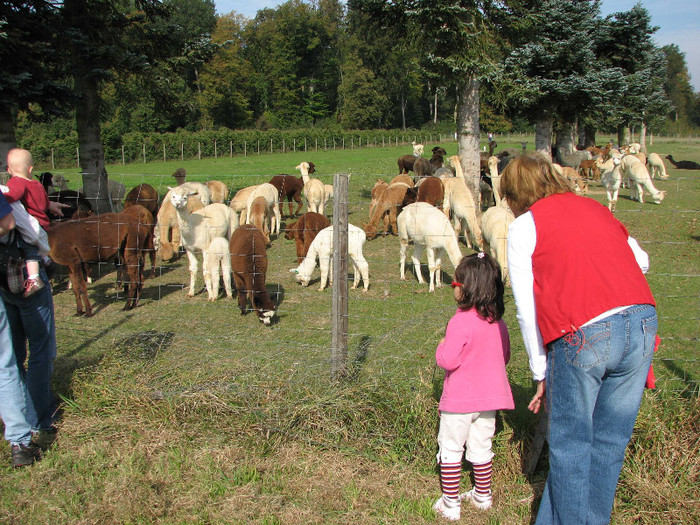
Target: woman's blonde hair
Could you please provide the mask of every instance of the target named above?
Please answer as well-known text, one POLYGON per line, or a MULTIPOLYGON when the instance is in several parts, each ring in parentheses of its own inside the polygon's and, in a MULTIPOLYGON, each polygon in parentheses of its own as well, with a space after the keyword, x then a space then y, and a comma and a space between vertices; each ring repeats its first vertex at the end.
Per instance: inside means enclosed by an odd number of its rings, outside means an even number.
POLYGON ((570 182, 556 171, 551 163, 543 154, 536 152, 531 154, 521 155, 510 161, 503 172, 500 182, 500 191, 502 195, 516 214, 525 212, 538 200, 553 194, 573 192, 573 187, 570 182))

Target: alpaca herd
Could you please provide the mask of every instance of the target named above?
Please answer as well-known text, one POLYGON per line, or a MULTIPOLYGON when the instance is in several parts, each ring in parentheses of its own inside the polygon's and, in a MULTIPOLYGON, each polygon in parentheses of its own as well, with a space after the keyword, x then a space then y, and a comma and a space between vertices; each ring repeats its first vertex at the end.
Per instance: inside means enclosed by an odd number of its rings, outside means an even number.
MULTIPOLYGON (((319 289, 324 290, 330 278, 334 227, 324 212, 334 188, 311 176, 317 171, 312 162, 303 162, 295 167, 301 176, 282 174, 273 176, 269 182, 240 188, 226 205, 229 189, 222 181, 186 182, 184 169, 172 174, 178 184, 169 188, 159 205, 159 193, 149 184, 139 184, 128 192, 115 183, 110 185, 113 212, 94 216, 89 205, 81 205, 82 194, 68 189, 66 178, 46 172, 39 177, 52 199, 73 198, 72 219, 57 220, 49 229, 50 255, 57 264, 67 266, 70 284, 76 297, 77 315, 94 315, 87 291, 90 265, 111 260, 117 264, 118 285, 123 284, 126 297, 125 309, 136 308, 143 285, 145 260, 150 255, 152 277, 155 273, 155 253, 166 263, 177 258, 181 250, 187 254, 190 279, 186 294, 190 298, 197 293, 198 252, 202 259, 202 272, 209 302, 218 300, 221 281, 227 298, 233 299, 235 286, 242 315, 254 309, 262 323, 269 325, 275 315, 276 306, 265 288, 269 249, 282 232, 287 240, 294 240, 297 266, 291 269, 295 280, 307 287, 317 265, 320 269, 319 289), (284 200, 288 203, 288 221, 282 224, 284 200), (299 214, 304 203, 307 212, 299 214)), ((503 279, 508 280, 506 249, 508 228, 514 217, 500 193, 500 174, 509 161, 522 152, 514 149, 495 154, 495 140, 481 157, 482 176, 476 197, 463 173, 460 156, 446 158, 447 152, 441 147, 432 148, 430 158, 423 157, 424 145, 413 143, 413 154, 399 157, 399 174, 387 181, 379 178, 372 186, 368 220, 359 227, 348 223, 348 252, 354 273, 353 290, 362 281, 365 292, 370 286, 369 266, 362 249, 380 234, 398 236, 399 278, 406 280, 405 261, 409 245, 413 244, 412 263, 417 282, 426 283, 421 270, 421 256, 426 252, 430 293, 443 284, 442 261, 446 255, 454 268, 461 258, 460 241, 469 249, 489 251, 501 266, 503 279)), ((669 176, 661 156, 655 153, 644 155, 636 143, 618 150, 610 143, 600 148, 592 148, 576 157, 557 156, 577 166, 553 164, 580 194, 587 193, 590 181, 599 181, 606 190, 609 210, 615 212, 620 188, 629 187, 630 198, 643 204, 646 193, 654 204, 660 204, 667 194, 654 186, 653 179, 666 180, 669 176)), ((665 158, 679 169, 696 169, 690 161, 676 161, 669 155, 665 158)))

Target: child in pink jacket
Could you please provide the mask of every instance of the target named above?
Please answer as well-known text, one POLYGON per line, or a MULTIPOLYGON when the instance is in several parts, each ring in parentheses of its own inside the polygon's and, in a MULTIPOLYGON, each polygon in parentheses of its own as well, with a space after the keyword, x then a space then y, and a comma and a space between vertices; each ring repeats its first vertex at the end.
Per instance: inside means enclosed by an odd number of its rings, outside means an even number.
POLYGON ((460 502, 466 499, 479 509, 489 509, 492 504, 491 480, 492 470, 492 456, 491 443, 495 430, 497 410, 514 408, 514 403, 505 368, 511 356, 508 331, 502 316, 504 312, 503 292, 504 288, 499 265, 489 254, 479 253, 463 257, 456 269, 453 283, 454 297, 458 305, 457 311, 448 323, 445 335, 436 349, 436 362, 445 372, 443 391, 439 405, 440 415, 440 427, 438 437, 439 450, 437 456, 440 472, 442 495, 434 505, 435 513, 453 521, 460 519, 460 502), (475 483, 473 489, 459 495, 462 458, 466 453, 466 460, 472 463, 475 483))

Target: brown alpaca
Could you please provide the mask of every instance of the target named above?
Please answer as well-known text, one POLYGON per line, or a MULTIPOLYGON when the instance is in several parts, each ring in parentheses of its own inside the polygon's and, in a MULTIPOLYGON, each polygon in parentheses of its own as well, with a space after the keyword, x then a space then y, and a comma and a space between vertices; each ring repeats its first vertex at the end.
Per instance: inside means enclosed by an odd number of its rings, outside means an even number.
POLYGON ((282 212, 282 204, 285 197, 288 200, 289 216, 296 216, 303 205, 301 195, 304 185, 303 178, 285 174, 281 174, 272 177, 269 183, 276 187, 279 193, 278 200, 279 200, 280 212, 282 212), (292 212, 293 208, 292 199, 298 204, 296 210, 292 212))
POLYGON ((388 186, 375 208, 369 223, 366 224, 363 228, 368 239, 373 239, 377 234, 377 228, 379 221, 383 219, 384 223, 384 231, 386 235, 391 227, 395 236, 398 232, 396 220, 397 216, 403 207, 411 203, 415 202, 417 194, 416 188, 409 188, 408 185, 401 183, 396 183, 388 186))
POLYGON ((437 177, 431 176, 423 179, 418 187, 417 198, 417 202, 426 202, 435 206, 439 207, 443 204, 445 189, 441 179, 437 177))
POLYGON ((229 249, 233 276, 238 295, 238 301, 242 316, 248 313, 248 299, 250 299, 251 308, 256 311, 261 322, 266 325, 270 324, 276 308, 267 291, 265 282, 268 263, 265 240, 260 230, 251 224, 244 224, 234 231, 229 242, 229 249))
POLYGON ((142 183, 130 190, 125 197, 124 206, 125 209, 134 205, 140 205, 147 209, 154 217, 157 213, 158 209, 159 194, 154 187, 146 183, 142 183))
POLYGON ((88 298, 85 268, 87 264, 103 262, 119 258, 126 269, 128 276, 128 295, 124 310, 136 307, 138 301, 143 279, 140 261, 144 243, 143 236, 143 229, 139 228, 139 220, 127 214, 119 213, 107 213, 81 220, 57 223, 48 230, 49 244, 51 248, 49 256, 57 263, 68 267, 69 276, 76 299, 77 315, 93 316, 92 307, 88 298))
POLYGON ((307 212, 302 215, 299 220, 286 227, 285 234, 285 238, 295 240, 296 252, 299 264, 301 263, 308 253, 309 247, 319 231, 331 225, 329 219, 325 216, 315 212, 307 212))

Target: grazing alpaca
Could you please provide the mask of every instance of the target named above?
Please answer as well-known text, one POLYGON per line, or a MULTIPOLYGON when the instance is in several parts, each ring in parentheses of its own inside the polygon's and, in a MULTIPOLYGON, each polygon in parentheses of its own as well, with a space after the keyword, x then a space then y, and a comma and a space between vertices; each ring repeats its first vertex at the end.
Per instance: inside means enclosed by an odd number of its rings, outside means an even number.
POLYGON ((271 211, 266 199, 262 196, 257 196, 250 205, 248 213, 248 223, 253 225, 260 229, 267 243, 270 244, 270 229, 271 211))
MULTIPOLYGON (((413 179, 409 176, 405 174, 399 174, 391 179, 389 183, 389 185, 399 182, 407 184, 411 188, 415 186, 413 179)), ((386 184, 385 181, 384 184, 386 184)))
POLYGON ((388 234, 390 225, 395 235, 398 230, 396 223, 396 218, 401 209, 406 205, 415 201, 417 194, 416 189, 402 183, 390 184, 382 195, 378 203, 375 207, 369 222, 363 226, 367 239, 372 239, 377 236, 377 230, 379 221, 383 219, 384 223, 384 235, 388 234))
POLYGON ((692 170, 696 170, 700 169, 700 165, 696 162, 687 160, 675 161, 671 155, 667 155, 666 158, 673 164, 675 168, 680 169, 692 170))
POLYGON ((653 180, 657 174, 659 179, 666 179, 669 177, 666 171, 663 161, 659 155, 655 153, 650 153, 647 159, 647 163, 650 175, 653 180))
POLYGON ((313 163, 302 162, 295 168, 301 172, 302 179, 304 180, 304 192, 307 202, 307 211, 317 212, 324 215, 324 210, 328 197, 325 186, 319 179, 309 178, 309 173, 313 173, 315 169, 313 163))
POLYGON ((247 224, 247 209, 248 199, 250 195, 259 185, 252 185, 239 190, 234 196, 229 204, 230 208, 239 215, 240 224, 247 224))
MULTIPOLYGON (((320 286, 319 290, 323 290, 327 284, 332 261, 333 247, 333 226, 329 226, 318 233, 311 244, 306 256, 297 268, 289 270, 295 275, 298 282, 305 286, 309 284, 313 271, 316 266, 316 259, 318 258, 321 275, 320 286)), ((352 224, 348 224, 348 254, 352 261, 354 269, 354 277, 352 289, 356 289, 361 277, 364 283, 364 290, 367 291, 369 287, 369 269, 368 264, 362 253, 362 248, 366 240, 365 232, 352 224)))
POLYGON ((252 223, 251 210, 254 201, 259 197, 263 197, 267 204, 270 223, 269 232, 279 235, 281 219, 281 215, 279 205, 277 188, 267 182, 259 185, 250 193, 248 197, 246 213, 247 217, 247 223, 252 223))
MULTIPOLYGON (((377 179, 371 191, 371 200, 369 208, 369 217, 371 218, 377 206, 383 195, 390 185, 383 180, 377 179)), ((409 178, 411 177, 405 176, 409 178)), ((412 185, 412 179, 411 182, 412 185)))
POLYGON ((660 204, 666 195, 666 191, 660 191, 655 188, 645 165, 635 156, 629 155, 622 158, 620 165, 621 177, 629 179, 630 185, 631 199, 644 203, 644 190, 650 193, 655 204, 660 204))
POLYGON ((436 286, 441 287, 441 261, 443 252, 447 253, 453 266, 456 268, 461 258, 458 242, 448 218, 439 210, 433 206, 425 203, 416 202, 405 207, 399 215, 397 220, 400 243, 400 279, 405 280, 405 269, 406 251, 410 242, 414 242, 413 264, 419 282, 424 283, 420 266, 420 258, 425 248, 427 255, 430 278, 429 292, 433 292, 436 286))
POLYGON ((247 303, 249 299, 252 308, 257 314, 260 321, 266 325, 270 325, 275 313, 275 306, 266 289, 266 276, 268 264, 265 241, 260 231, 252 225, 247 224, 238 228, 231 236, 229 247, 233 276, 238 295, 238 303, 242 316, 248 313, 247 303))
POLYGON ((515 217, 504 199, 498 205, 490 208, 481 216, 481 229, 483 237, 484 247, 484 251, 488 251, 498 263, 501 269, 503 279, 504 283, 508 282, 507 263, 507 241, 508 229, 515 217))
POLYGON ((218 297, 221 277, 223 277, 224 286, 227 297, 232 299, 231 268, 231 260, 229 250, 229 241, 222 237, 214 237, 206 251, 207 257, 208 267, 203 269, 205 284, 207 291, 209 301, 215 301, 218 297))
POLYGON ((285 238, 290 240, 294 239, 298 261, 300 264, 307 254, 310 246, 318 232, 331 225, 329 220, 326 216, 313 212, 307 212, 300 217, 299 220, 287 226, 285 232, 285 238))
POLYGON ((170 189, 170 199, 177 213, 181 240, 182 244, 186 251, 189 260, 190 282, 187 297, 194 297, 198 264, 195 252, 200 250, 203 254, 203 268, 208 268, 208 263, 206 251, 214 237, 225 237, 229 239, 238 226, 238 218, 232 209, 220 203, 214 203, 192 213, 188 212, 188 198, 195 193, 186 188, 187 183, 170 189))
POLYGON ((301 196, 304 185, 303 178, 285 174, 281 174, 272 177, 269 183, 276 187, 279 193, 278 198, 281 213, 283 210, 282 202, 287 198, 290 217, 296 216, 299 212, 303 204, 301 196), (292 199, 297 203, 297 209, 293 212, 293 208, 292 199))

